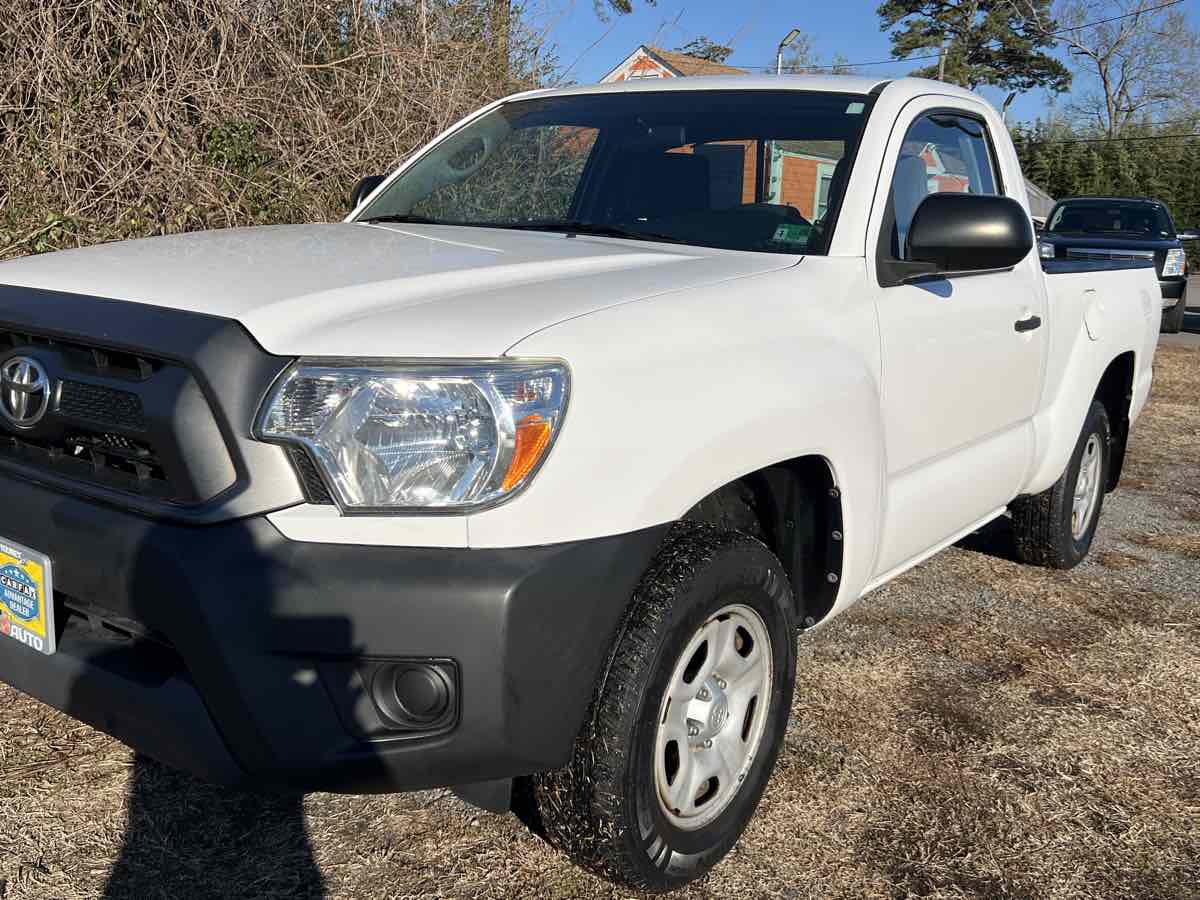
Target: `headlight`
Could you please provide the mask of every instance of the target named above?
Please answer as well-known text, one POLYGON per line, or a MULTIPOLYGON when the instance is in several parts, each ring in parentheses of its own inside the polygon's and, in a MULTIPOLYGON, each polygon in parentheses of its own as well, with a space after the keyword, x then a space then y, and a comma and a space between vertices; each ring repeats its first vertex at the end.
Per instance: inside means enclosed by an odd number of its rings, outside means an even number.
POLYGON ((526 486, 546 456, 562 423, 569 390, 569 372, 563 362, 497 362, 459 365, 424 365, 326 364, 300 362, 285 374, 266 401, 255 431, 261 439, 303 446, 320 466, 341 507, 348 511, 418 509, 469 510, 493 504, 526 486))
POLYGON ((1167 251, 1162 274, 1163 277, 1176 277, 1182 275, 1186 269, 1186 255, 1184 250, 1176 248, 1167 251))
POLYGON ((1039 254, 1041 259, 1048 259, 1053 260, 1056 256, 1056 248, 1054 244, 1044 242, 1039 243, 1039 254))

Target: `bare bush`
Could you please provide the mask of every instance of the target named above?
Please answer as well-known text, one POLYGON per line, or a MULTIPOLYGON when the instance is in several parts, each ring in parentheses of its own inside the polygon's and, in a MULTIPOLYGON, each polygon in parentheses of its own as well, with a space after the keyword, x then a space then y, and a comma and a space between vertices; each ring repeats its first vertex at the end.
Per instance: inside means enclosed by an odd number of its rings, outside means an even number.
POLYGON ((348 190, 361 175, 384 172, 444 128, 490 99, 540 82, 548 64, 536 35, 506 0, 47 0, 0 0, 0 258, 114 239, 201 228, 338 218, 344 213, 348 190))

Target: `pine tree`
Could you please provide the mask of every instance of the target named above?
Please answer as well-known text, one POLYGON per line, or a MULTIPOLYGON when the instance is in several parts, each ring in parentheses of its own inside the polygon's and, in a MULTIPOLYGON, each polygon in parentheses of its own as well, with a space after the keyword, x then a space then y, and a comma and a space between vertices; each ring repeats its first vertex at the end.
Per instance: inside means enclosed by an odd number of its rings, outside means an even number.
POLYGON ((884 31, 902 26, 890 34, 893 58, 903 59, 917 52, 941 48, 945 58, 912 74, 927 77, 937 77, 973 89, 985 84, 1020 92, 1041 88, 1058 93, 1065 91, 1071 84, 1070 70, 1048 52, 1055 40, 1045 33, 1045 25, 1050 21, 1051 0, 1027 0, 1022 4, 1001 0, 884 0, 877 10, 884 31))

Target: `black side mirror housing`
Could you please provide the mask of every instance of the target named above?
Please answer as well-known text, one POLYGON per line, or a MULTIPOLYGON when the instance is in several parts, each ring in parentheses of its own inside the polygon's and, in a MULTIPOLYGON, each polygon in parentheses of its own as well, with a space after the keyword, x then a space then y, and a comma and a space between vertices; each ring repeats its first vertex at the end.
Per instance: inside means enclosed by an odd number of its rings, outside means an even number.
POLYGON ((350 196, 350 206, 351 210, 357 209, 363 200, 379 186, 382 182, 386 180, 386 176, 379 175, 363 177, 355 186, 350 196))
POLYGON ((1177 235, 1180 241, 1195 241, 1200 240, 1200 229, 1193 229, 1181 230, 1177 235))
POLYGON ((1017 201, 1003 196, 950 193, 935 193, 926 197, 917 208, 907 235, 908 259, 931 267, 925 275, 938 276, 986 272, 1012 268, 1027 256, 1034 246, 1034 233, 1030 216, 1017 201))

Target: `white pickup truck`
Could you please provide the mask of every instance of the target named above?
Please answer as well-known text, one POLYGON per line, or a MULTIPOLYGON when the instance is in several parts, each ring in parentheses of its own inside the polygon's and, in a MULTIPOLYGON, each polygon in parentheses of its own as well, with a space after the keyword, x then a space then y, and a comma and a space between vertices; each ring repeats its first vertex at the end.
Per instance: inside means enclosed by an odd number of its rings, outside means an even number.
POLYGON ((1161 303, 1155 271, 1147 262, 1041 260, 1034 246, 1023 178, 1000 116, 977 95, 932 81, 750 76, 580 87, 515 95, 471 115, 386 178, 366 182, 346 222, 169 235, 0 263, 0 678, 160 759, 217 782, 288 791, 372 792, 450 786, 484 808, 512 809, 581 864, 628 885, 664 890, 705 873, 732 847, 753 813, 783 745, 796 675, 796 633, 818 629, 871 590, 990 521, 1009 514, 1019 557, 1032 564, 1069 568, 1088 552, 1105 494, 1118 484, 1127 437, 1150 391, 1161 303))

